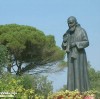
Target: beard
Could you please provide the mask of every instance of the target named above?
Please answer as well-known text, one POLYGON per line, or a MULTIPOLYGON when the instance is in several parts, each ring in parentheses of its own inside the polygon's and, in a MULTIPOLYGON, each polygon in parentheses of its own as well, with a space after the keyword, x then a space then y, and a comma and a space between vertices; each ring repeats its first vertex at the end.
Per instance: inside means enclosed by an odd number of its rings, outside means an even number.
POLYGON ((75 26, 69 28, 70 32, 74 32, 75 30, 75 26))

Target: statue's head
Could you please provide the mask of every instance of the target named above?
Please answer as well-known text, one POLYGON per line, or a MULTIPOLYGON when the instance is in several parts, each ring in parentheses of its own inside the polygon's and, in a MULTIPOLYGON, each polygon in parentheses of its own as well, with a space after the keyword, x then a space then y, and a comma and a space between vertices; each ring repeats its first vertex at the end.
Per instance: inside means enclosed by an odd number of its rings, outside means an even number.
POLYGON ((74 31, 76 27, 77 23, 77 19, 73 16, 70 16, 67 20, 67 21, 69 28, 70 31, 74 31))

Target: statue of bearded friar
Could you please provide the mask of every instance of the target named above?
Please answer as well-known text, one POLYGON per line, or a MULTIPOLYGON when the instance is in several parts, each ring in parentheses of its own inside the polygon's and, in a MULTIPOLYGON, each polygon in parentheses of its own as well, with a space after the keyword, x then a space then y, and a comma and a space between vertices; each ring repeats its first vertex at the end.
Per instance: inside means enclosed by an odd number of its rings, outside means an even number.
POLYGON ((68 68, 67 83, 67 89, 72 91, 77 89, 81 92, 83 92, 89 90, 89 80, 87 66, 87 59, 86 55, 85 48, 89 46, 89 42, 88 37, 86 31, 79 25, 81 24, 78 24, 77 20, 74 16, 70 16, 72 17, 69 17, 67 21, 69 29, 66 32, 63 36, 62 49, 66 51, 67 55, 68 68))

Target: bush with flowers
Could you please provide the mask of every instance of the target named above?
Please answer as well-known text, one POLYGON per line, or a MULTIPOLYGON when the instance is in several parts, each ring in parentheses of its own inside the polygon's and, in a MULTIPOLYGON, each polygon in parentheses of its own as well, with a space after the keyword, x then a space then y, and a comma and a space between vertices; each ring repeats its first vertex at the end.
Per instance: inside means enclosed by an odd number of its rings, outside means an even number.
POLYGON ((81 93, 77 90, 73 91, 65 90, 67 91, 61 91, 51 94, 50 93, 47 99, 97 99, 96 96, 97 91, 92 90, 84 92, 85 93, 81 93))
MULTIPOLYGON (((26 82, 24 85, 24 78, 26 81, 26 79, 21 76, 21 77, 14 76, 10 74, 6 73, 8 74, 1 75, 0 80, 0 99, 1 99, 2 94, 5 96, 5 98, 2 99, 7 99, 9 98, 6 98, 6 97, 8 94, 12 95, 12 98, 10 97, 9 99, 15 99, 15 98, 18 99, 47 99, 47 96, 51 89, 47 89, 49 88, 48 87, 50 88, 50 84, 49 81, 47 81, 45 77, 41 77, 37 79, 36 78, 34 79, 41 82, 31 82, 33 83, 32 84, 32 85, 31 85, 30 86, 31 83, 29 83, 27 80, 27 83, 30 87, 25 86, 26 84, 26 82), (49 86, 46 88, 47 84, 49 86), (38 84, 36 86, 35 84, 36 83, 38 84), (32 87, 33 84, 34 83, 34 84, 34 86, 32 87), (38 88, 42 87, 41 88, 41 89, 38 88), (47 91, 42 91, 45 90, 47 91)), ((29 80, 31 78, 27 79, 29 80)))

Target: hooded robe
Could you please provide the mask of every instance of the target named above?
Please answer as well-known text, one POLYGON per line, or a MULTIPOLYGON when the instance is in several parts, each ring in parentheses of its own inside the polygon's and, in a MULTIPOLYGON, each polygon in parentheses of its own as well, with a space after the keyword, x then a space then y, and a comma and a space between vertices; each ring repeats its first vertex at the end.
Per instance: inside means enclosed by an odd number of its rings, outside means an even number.
POLYGON ((70 32, 70 30, 66 30, 68 31, 63 35, 63 39, 62 46, 63 50, 66 50, 67 54, 68 65, 67 84, 67 89, 72 91, 77 89, 81 92, 83 92, 89 90, 89 80, 88 76, 87 63, 86 53, 84 48, 88 47, 89 45, 89 43, 87 35, 85 30, 79 25, 78 25, 75 30, 74 32, 70 32), (73 42, 75 45, 74 47, 70 47, 73 42))

